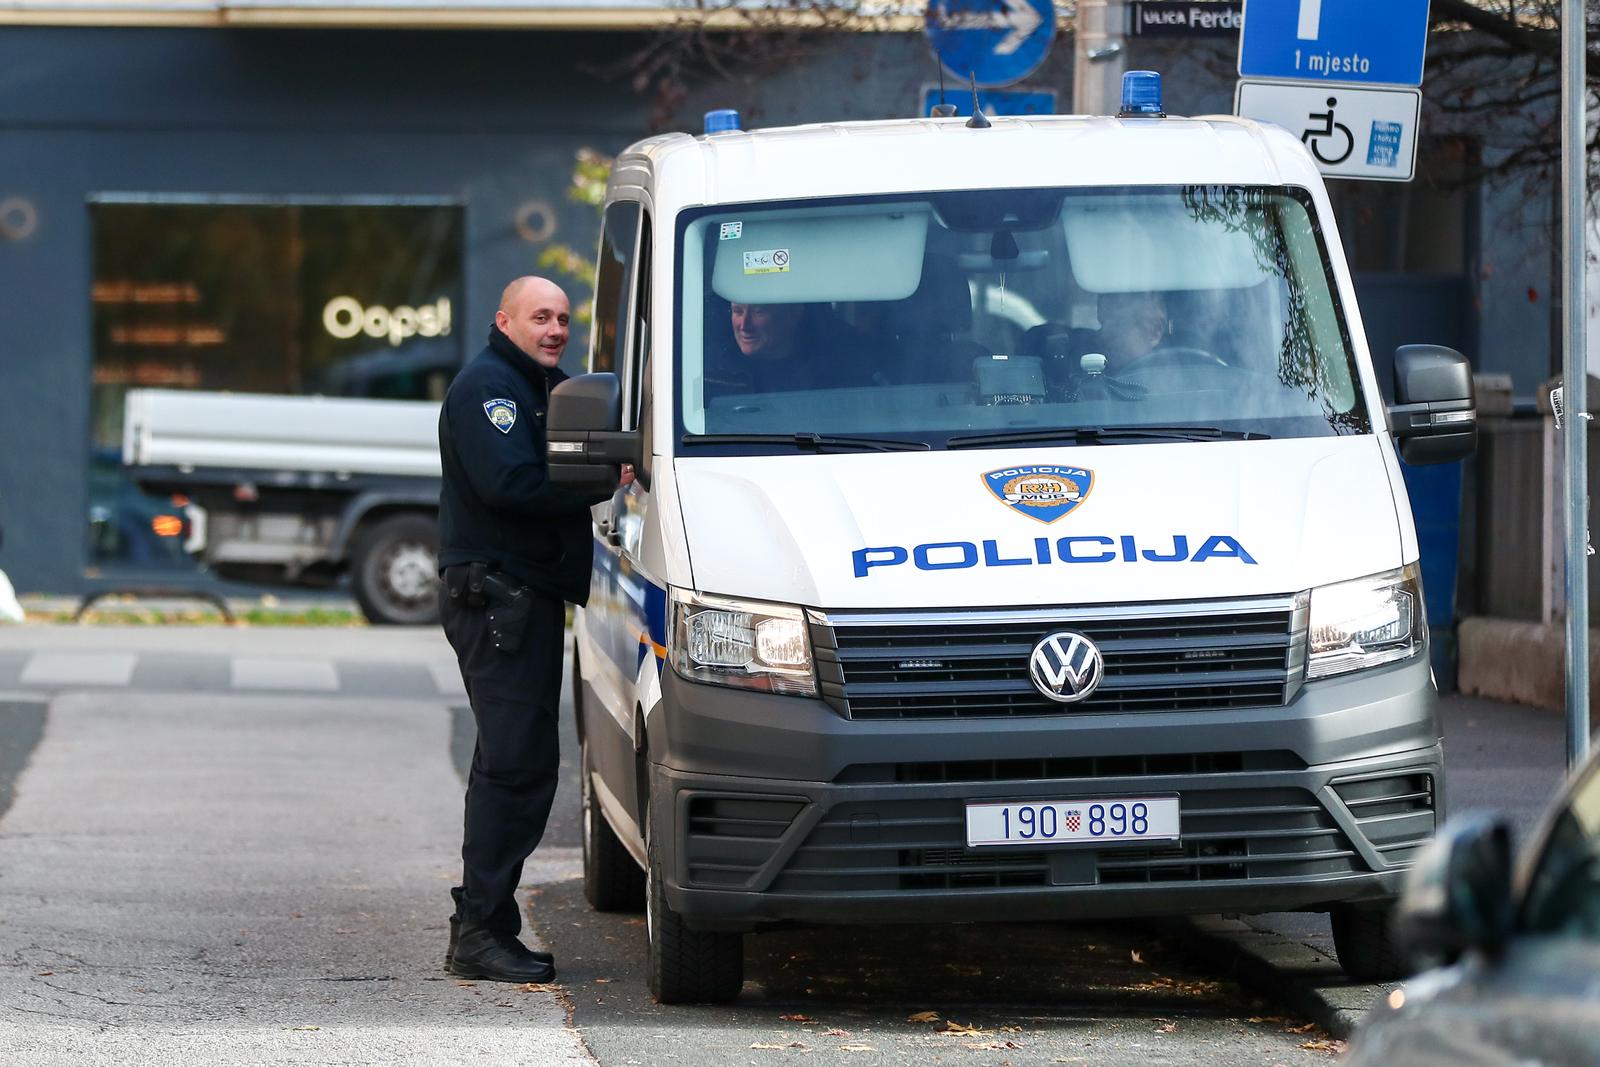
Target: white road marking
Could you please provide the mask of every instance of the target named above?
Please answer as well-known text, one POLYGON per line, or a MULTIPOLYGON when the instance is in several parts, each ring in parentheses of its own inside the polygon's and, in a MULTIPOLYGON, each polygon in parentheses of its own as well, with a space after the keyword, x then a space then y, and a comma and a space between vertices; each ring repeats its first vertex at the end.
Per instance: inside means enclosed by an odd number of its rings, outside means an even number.
POLYGON ((326 660, 306 659, 286 659, 235 658, 231 660, 232 687, 236 689, 307 690, 337 691, 340 685, 337 672, 332 662, 326 660))
POLYGON ((35 653, 28 661, 20 674, 20 683, 25 686, 126 686, 131 679, 137 660, 134 654, 98 653, 35 653))
POLYGON ((430 663, 428 669, 434 680, 435 686, 441 695, 454 696, 465 696, 465 690, 459 668, 456 664, 430 663))

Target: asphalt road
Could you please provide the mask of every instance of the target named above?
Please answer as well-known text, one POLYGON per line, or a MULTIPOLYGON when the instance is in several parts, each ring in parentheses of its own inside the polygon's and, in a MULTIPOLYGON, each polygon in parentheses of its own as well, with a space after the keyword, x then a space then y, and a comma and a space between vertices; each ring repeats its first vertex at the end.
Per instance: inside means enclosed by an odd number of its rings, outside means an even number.
MULTIPOLYGON (((547 838, 526 874, 532 931, 560 959, 558 991, 459 984, 439 974, 446 902, 459 840, 460 780, 473 743, 470 714, 447 690, 449 653, 435 633, 390 631, 134 633, 54 629, 0 631, 0 673, 50 684, 37 691, 0 677, 0 1063, 427 1062, 441 1061, 756 1064, 785 1062, 1001 1064, 1199 1062, 1229 1064, 1328 1062, 1338 1046, 1306 1023, 1241 987, 1176 924, 982 925, 784 931, 748 938, 746 993, 730 1008, 659 1007, 645 992, 642 918, 590 912, 578 881, 578 805, 570 715, 565 719, 564 777, 547 838), (71 685, 67 654, 134 657, 115 685, 71 685), (232 671, 193 661, 172 668, 167 655, 232 657, 232 671), (419 679, 409 700, 392 694, 404 669, 419 679), (237 690, 241 680, 284 687, 278 695, 237 690), (182 692, 184 678, 217 691, 182 692)), ((1497 806, 1527 826, 1561 779, 1563 732, 1559 715, 1454 698, 1444 704, 1452 808, 1497 806)), ((1325 938, 1325 921, 1272 916, 1257 920, 1325 938)))

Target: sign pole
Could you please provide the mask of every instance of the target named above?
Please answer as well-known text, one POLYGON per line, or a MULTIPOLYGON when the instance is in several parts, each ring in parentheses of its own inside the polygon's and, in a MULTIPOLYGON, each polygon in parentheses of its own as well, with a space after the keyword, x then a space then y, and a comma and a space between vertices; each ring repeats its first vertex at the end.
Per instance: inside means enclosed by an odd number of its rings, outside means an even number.
POLYGON ((1072 113, 1082 115, 1113 115, 1120 105, 1121 79, 1126 67, 1124 36, 1127 14, 1122 0, 1079 0, 1076 9, 1074 40, 1075 55, 1074 64, 1072 113))
POLYGON ((1589 746, 1587 462, 1587 368, 1585 328, 1585 251, 1584 244, 1586 149, 1585 126, 1587 95, 1585 80, 1586 30, 1584 0, 1564 0, 1562 26, 1563 181, 1564 325, 1563 406, 1567 413, 1564 440, 1565 475, 1563 497, 1566 526, 1566 689, 1568 766, 1573 769, 1585 760, 1589 746))

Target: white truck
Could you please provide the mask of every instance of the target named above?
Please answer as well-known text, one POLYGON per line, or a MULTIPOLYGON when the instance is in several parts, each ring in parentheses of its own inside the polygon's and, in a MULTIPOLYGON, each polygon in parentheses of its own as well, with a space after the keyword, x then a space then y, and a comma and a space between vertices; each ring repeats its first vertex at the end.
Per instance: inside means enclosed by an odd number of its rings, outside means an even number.
POLYGON ((125 405, 123 461, 142 488, 160 494, 182 493, 203 510, 207 519, 201 558, 220 577, 251 581, 330 587, 348 572, 353 594, 371 623, 424 624, 436 621, 437 510, 440 472, 437 432, 439 405, 435 402, 257 395, 181 390, 130 390, 125 405))

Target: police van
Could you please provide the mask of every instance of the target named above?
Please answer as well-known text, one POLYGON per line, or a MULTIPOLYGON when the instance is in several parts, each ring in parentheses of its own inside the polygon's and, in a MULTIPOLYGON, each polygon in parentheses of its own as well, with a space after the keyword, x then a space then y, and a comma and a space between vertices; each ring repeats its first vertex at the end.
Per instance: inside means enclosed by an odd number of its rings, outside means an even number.
POLYGON ((1329 911, 1340 962, 1355 977, 1399 975, 1387 914, 1407 867, 1443 816, 1443 766, 1413 523, 1399 465, 1460 459, 1476 442, 1468 362, 1450 349, 1412 344, 1395 352, 1392 401, 1382 395, 1322 179, 1303 146, 1284 130, 1233 117, 1168 118, 1141 72, 1119 117, 933 118, 744 131, 719 112, 710 133, 641 140, 618 157, 605 200, 589 371, 553 391, 547 425, 552 478, 578 488, 614 487, 625 462, 637 477, 596 509, 592 599, 575 617, 572 673, 581 751, 585 894, 596 909, 645 908, 651 989, 662 1002, 732 1000, 741 989, 743 936, 776 924, 1049 920, 1226 912, 1329 911))

